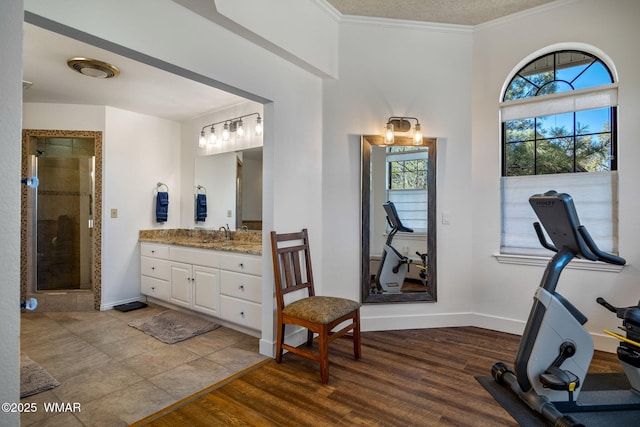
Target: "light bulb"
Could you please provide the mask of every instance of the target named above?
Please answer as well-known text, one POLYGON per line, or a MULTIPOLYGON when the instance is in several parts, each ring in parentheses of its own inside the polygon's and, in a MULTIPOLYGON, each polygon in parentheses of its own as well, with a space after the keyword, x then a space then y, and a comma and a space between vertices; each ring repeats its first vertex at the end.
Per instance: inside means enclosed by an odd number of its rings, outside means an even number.
POLYGON ((223 141, 228 141, 230 136, 229 127, 228 123, 224 123, 222 135, 223 141))
POLYGON ((236 132, 238 137, 243 137, 244 133, 244 129, 242 120, 240 118, 237 123, 236 132))
POLYGON ((422 145, 423 140, 422 142, 423 137, 421 129, 421 125, 417 122, 414 128, 414 132, 413 141, 414 145, 422 145))
POLYGON ((388 122, 385 126, 385 142, 388 146, 389 145, 394 143, 394 126, 392 123, 388 122))
POLYGON ((203 129, 200 134, 198 146, 201 148, 205 146, 207 141, 205 134, 205 130, 203 129))
POLYGON ((215 132, 215 129, 212 125, 211 130, 207 143, 209 146, 214 145, 217 141, 217 136, 215 132))
POLYGON ((262 135, 263 128, 262 124, 262 120, 260 116, 258 116, 256 120, 255 132, 258 136, 262 135))

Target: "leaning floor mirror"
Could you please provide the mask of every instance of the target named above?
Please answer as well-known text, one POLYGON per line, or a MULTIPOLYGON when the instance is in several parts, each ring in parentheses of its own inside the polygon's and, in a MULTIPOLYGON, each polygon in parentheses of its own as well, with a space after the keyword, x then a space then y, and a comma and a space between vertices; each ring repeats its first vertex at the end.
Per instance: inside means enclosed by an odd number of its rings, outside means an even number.
POLYGON ((423 138, 420 144, 416 145, 411 137, 396 137, 393 145, 385 145, 383 136, 365 134, 361 139, 361 259, 362 299, 364 303, 415 302, 436 302, 436 138, 423 138))

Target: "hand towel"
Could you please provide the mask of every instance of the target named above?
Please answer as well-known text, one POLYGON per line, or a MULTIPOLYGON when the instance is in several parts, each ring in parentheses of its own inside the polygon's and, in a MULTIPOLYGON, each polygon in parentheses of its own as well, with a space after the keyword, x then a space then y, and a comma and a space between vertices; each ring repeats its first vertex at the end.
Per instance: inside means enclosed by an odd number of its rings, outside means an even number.
POLYGON ((196 197, 195 208, 196 216, 195 221, 205 221, 207 216, 207 203, 205 194, 197 194, 196 197))
POLYGON ((168 192, 158 192, 156 199, 156 222, 166 222, 168 218, 168 211, 169 197, 168 192))

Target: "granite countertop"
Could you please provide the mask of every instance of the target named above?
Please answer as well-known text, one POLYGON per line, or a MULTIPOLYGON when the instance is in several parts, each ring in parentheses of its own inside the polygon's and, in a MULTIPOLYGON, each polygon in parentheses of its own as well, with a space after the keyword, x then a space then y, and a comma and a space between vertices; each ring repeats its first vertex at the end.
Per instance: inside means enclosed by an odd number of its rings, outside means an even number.
POLYGON ((224 251, 255 255, 262 255, 262 235, 261 231, 231 231, 228 240, 224 231, 218 230, 172 229, 163 229, 161 230, 140 230, 139 235, 139 241, 144 242, 182 246, 204 249, 224 251))

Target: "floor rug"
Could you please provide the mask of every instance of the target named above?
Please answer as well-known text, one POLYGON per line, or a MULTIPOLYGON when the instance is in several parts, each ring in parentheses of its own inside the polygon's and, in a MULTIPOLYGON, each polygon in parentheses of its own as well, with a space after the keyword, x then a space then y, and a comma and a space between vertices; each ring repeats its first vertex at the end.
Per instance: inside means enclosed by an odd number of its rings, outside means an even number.
POLYGON ((133 327, 167 344, 173 344, 219 328, 219 325, 196 316, 173 310, 168 310, 157 315, 130 321, 129 326, 133 327))
MULTIPOLYGON (((490 376, 479 376, 475 378, 522 427, 545 427, 550 425, 536 412, 531 409, 509 388, 499 384, 490 376)), ((587 427, 625 427, 637 425, 640 418, 640 410, 624 411, 576 412, 568 414, 587 427)), ((613 373, 611 374, 589 374, 585 379, 583 390, 602 390, 624 388, 629 388, 629 384, 624 374, 613 373)))
POLYGON ((20 357, 20 397, 22 398, 43 392, 59 386, 61 384, 41 366, 29 358, 25 353, 21 352, 20 357))

